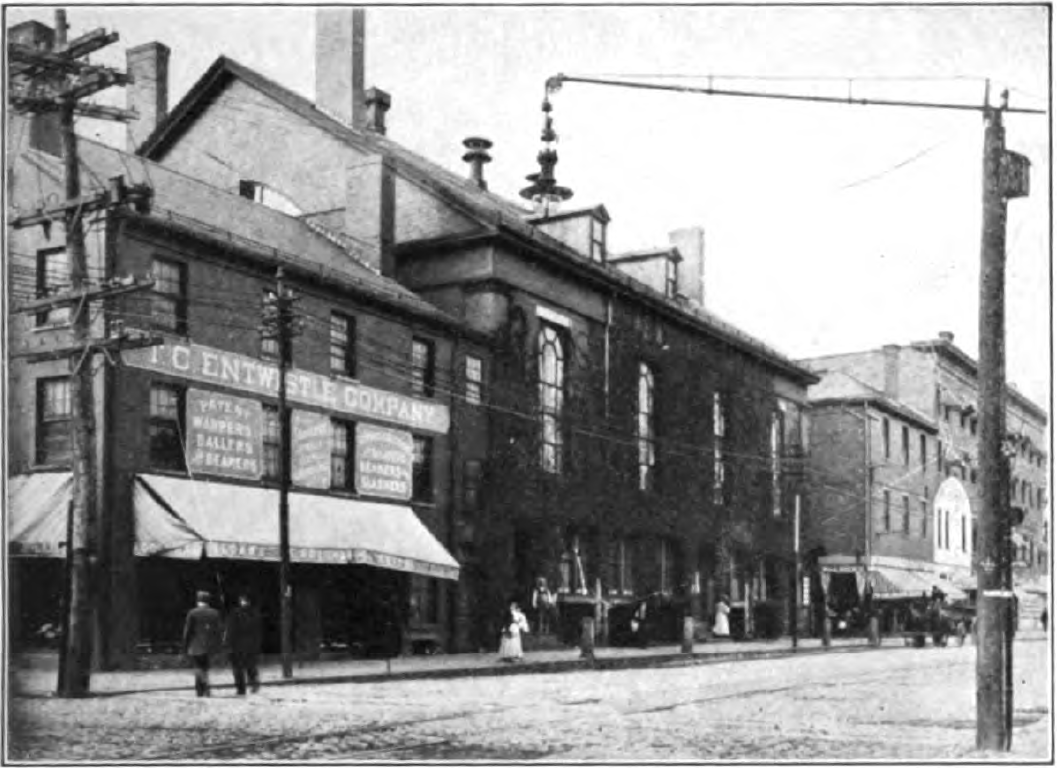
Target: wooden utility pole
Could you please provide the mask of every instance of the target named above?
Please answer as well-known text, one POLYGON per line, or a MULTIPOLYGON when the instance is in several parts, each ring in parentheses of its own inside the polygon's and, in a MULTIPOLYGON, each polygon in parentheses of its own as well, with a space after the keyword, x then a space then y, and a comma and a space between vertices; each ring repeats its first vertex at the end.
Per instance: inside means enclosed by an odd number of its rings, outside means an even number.
POLYGON ((279 576, 280 598, 280 643, 282 674, 284 678, 292 678, 293 616, 293 591, 290 576, 289 506, 289 491, 291 480, 291 420, 287 400, 286 373, 292 362, 291 339, 296 330, 293 309, 294 298, 285 288, 283 267, 277 269, 275 296, 268 299, 265 306, 264 325, 264 336, 277 340, 279 355, 278 420, 280 445, 279 522, 280 571, 279 576))
MULTIPOLYGON (((10 222, 14 229, 37 224, 49 226, 52 219, 61 219, 65 227, 71 289, 63 294, 28 302, 14 309, 17 314, 69 306, 72 345, 24 355, 32 359, 68 359, 70 372, 72 492, 67 524, 67 579, 59 669, 58 694, 69 697, 85 696, 90 690, 95 610, 93 587, 93 569, 98 550, 96 497, 95 412, 92 366, 95 351, 114 351, 161 342, 146 335, 130 336, 117 331, 108 339, 91 339, 91 312, 94 300, 149 287, 152 283, 134 281, 93 287, 89 282, 83 223, 85 213, 110 210, 133 201, 142 208, 150 198, 150 190, 143 187, 126 188, 121 178, 112 179, 109 189, 82 199, 75 119, 81 99, 113 85, 127 84, 126 75, 77 60, 115 41, 118 36, 98 30, 68 42, 65 11, 56 10, 56 51, 47 52, 16 44, 8 45, 8 55, 13 79, 10 90, 12 108, 30 112, 58 111, 65 180, 65 202, 48 210, 43 209, 10 222), (47 91, 40 93, 41 80, 47 91)), ((115 109, 94 116, 123 120, 134 117, 134 113, 115 109)))
POLYGON ((983 156, 983 217, 981 246, 978 379, 980 414, 978 451, 981 479, 981 505, 978 517, 980 547, 978 568, 977 735, 978 749, 1009 751, 1012 738, 1012 610, 1014 598, 1010 556, 1011 530, 1008 465, 1002 451, 1005 434, 1005 316, 1006 200, 1028 194, 1028 160, 1022 156, 1006 150, 1003 119, 1008 93, 1004 93, 1001 108, 987 107, 983 115, 986 123, 983 156))

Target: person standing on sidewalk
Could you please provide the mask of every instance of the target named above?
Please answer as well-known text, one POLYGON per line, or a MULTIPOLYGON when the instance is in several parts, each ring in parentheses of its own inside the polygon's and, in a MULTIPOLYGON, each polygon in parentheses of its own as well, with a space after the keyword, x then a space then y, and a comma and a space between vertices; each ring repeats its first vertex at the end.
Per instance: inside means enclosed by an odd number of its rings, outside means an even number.
POLYGON ((726 595, 722 595, 716 605, 714 622, 712 633, 714 637, 726 639, 730 636, 729 616, 730 610, 729 603, 729 599, 726 595))
POLYGON ((209 671, 210 663, 210 655, 220 650, 221 636, 221 618, 219 612, 209 605, 210 594, 200 590, 196 595, 197 606, 189 611, 186 618, 183 639, 184 651, 192 660, 195 671, 195 690, 198 697, 210 697, 209 671))
POLYGON ((259 689, 258 659, 261 649, 261 639, 262 635, 260 614, 252 604, 248 595, 240 593, 238 605, 228 615, 225 627, 224 644, 229 650, 237 696, 246 696, 247 681, 252 692, 256 693, 259 689))
POLYGON ((522 660, 522 652, 521 633, 529 631, 528 622, 517 601, 512 600, 506 613, 506 617, 504 621, 499 649, 499 660, 506 662, 514 662, 522 660))

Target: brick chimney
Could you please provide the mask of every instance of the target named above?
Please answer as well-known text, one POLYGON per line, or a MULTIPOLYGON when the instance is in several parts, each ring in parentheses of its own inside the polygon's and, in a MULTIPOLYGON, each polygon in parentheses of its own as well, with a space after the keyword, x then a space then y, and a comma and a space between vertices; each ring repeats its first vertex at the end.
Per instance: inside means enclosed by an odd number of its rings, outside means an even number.
POLYGON ((676 230, 670 233, 669 238, 671 245, 678 249, 682 259, 678 266, 678 280, 679 292, 692 303, 700 308, 704 308, 705 284, 704 268, 705 270, 704 231, 702 227, 690 227, 676 230))
POLYGON ((359 128, 364 125, 366 106, 364 86, 365 64, 365 11, 361 8, 339 7, 324 7, 316 10, 316 106, 352 127, 359 128))
POLYGON ((160 42, 151 42, 126 50, 127 73, 133 78, 126 91, 126 101, 128 108, 137 111, 140 116, 129 124, 126 149, 133 154, 166 117, 168 110, 168 76, 170 49, 160 42))
POLYGON ((896 344, 888 344, 883 346, 884 370, 884 394, 890 399, 898 401, 899 397, 900 346, 896 344))
POLYGON ((953 344, 954 338, 953 332, 947 331, 939 331, 939 337, 941 341, 947 344, 953 344))
MULTIPOLYGON (((57 156, 62 156, 62 146, 59 117, 57 113, 16 114, 12 109, 9 113, 8 130, 8 152, 17 146, 33 148, 57 156)), ((56 42, 56 33, 54 29, 38 21, 27 21, 11 27, 8 31, 8 42, 27 46, 40 51, 50 52, 54 49, 56 42)))
POLYGON ((366 261, 384 277, 393 277, 395 272, 393 245, 395 237, 395 178, 391 158, 381 155, 375 155, 356 159, 346 169, 346 203, 344 223, 346 233, 367 246, 366 261))

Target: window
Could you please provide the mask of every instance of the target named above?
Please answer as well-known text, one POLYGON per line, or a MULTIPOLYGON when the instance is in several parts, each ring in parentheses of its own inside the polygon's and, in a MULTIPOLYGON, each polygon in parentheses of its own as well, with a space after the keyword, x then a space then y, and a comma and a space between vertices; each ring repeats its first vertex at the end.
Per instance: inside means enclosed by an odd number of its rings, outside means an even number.
POLYGON ((415 435, 413 444, 412 493, 413 501, 428 502, 433 500, 432 456, 433 452, 433 439, 415 435))
POLYGON ((150 393, 149 442, 150 463, 155 468, 182 471, 186 468, 182 436, 185 428, 184 387, 165 384, 153 384, 150 393))
POLYGON ((665 296, 668 298, 675 298, 678 290, 678 281, 677 264, 674 258, 668 257, 665 260, 665 296))
POLYGON ((354 488, 355 427, 353 423, 335 420, 331 420, 331 487, 350 490, 354 488))
POLYGON ((481 506, 480 494, 482 474, 482 463, 478 460, 466 460, 463 466, 463 511, 467 513, 479 512, 481 506))
POLYGON ((927 539, 928 505, 926 500, 922 500, 920 503, 921 521, 921 535, 923 539, 927 539))
POLYGON ((725 502, 725 464, 724 447, 727 432, 726 421, 725 402, 720 392, 714 392, 713 399, 713 430, 714 434, 713 443, 714 447, 713 456, 713 504, 720 505, 725 502))
POLYGON ((332 374, 355 378, 357 369, 356 338, 356 323, 355 318, 343 314, 332 312, 330 318, 330 366, 332 374))
POLYGON ((660 586, 661 593, 670 593, 674 590, 676 575, 675 550, 673 542, 667 538, 662 538, 659 542, 660 586))
POLYGON ((69 379, 65 377, 37 379, 36 464, 53 464, 69 462, 72 449, 70 430, 72 407, 69 379))
POLYGON ((883 493, 883 532, 891 532, 891 496, 890 491, 886 490, 883 493))
POLYGON ((426 397, 433 397, 435 388, 435 349, 433 343, 429 341, 416 338, 412 340, 412 390, 414 394, 426 397))
POLYGON ((970 479, 971 483, 976 484, 978 480, 978 475, 976 469, 970 469, 970 479))
POLYGON ((278 410, 278 406, 263 405, 262 409, 263 421, 263 448, 264 478, 271 480, 280 480, 280 442, 278 410))
POLYGON ((886 460, 890 458, 890 423, 888 418, 883 418, 882 423, 883 455, 886 460))
POLYGON ((567 535, 561 560, 559 565, 560 579, 558 591, 565 593, 588 594, 587 580, 587 560, 586 553, 582 545, 580 533, 570 531, 567 535))
POLYGON ((937 549, 943 549, 943 511, 937 508, 934 512, 935 516, 935 522, 934 527, 936 540, 935 545, 937 549))
POLYGON ((927 456, 927 438, 925 434, 920 434, 919 439, 920 465, 923 473, 927 471, 927 465, 928 461, 927 456))
POLYGON ((978 421, 976 417, 971 418, 969 423, 970 427, 970 432, 972 436, 976 436, 978 427, 978 421))
POLYGON ((590 256, 593 261, 605 263, 606 259, 606 223, 602 221, 592 218, 590 226, 591 228, 591 251, 590 256))
POLYGON ((902 426, 902 453, 904 466, 909 467, 910 465, 910 429, 906 426, 902 426))
POLYGON ((978 545, 978 529, 977 522, 974 520, 972 523, 972 530, 971 543, 972 551, 976 552, 978 545))
POLYGON ((541 466, 545 471, 560 474, 562 470, 564 445, 563 440, 562 421, 566 367, 564 347, 560 329, 544 322, 539 330, 539 393, 541 428, 541 466))
POLYGON ((773 514, 776 518, 782 516, 781 460, 782 446, 783 414, 779 411, 772 412, 770 443, 771 475, 773 514))
MULTIPOLYGON (((261 359, 272 360, 278 360, 280 355, 279 342, 277 337, 268 333, 262 327, 260 353, 261 359)), ((271 324, 277 326, 278 318, 277 295, 274 290, 265 289, 262 301, 262 317, 270 318, 273 322, 271 324)))
MULTIPOLYGON (((70 271, 68 255, 64 246, 37 250, 37 278, 36 295, 38 299, 57 295, 70 287, 70 271)), ((37 312, 36 322, 37 326, 65 324, 70 322, 70 307, 64 307, 37 312)))
POLYGON ((187 335, 187 269, 184 263, 154 257, 151 266, 151 274, 154 284, 151 294, 151 324, 153 328, 183 336, 187 335))
POLYGON ((436 624, 439 620, 439 583, 436 579, 414 574, 410 578, 410 587, 409 622, 412 626, 427 624, 436 624))
POLYGON ((465 362, 465 398, 467 403, 473 405, 477 405, 482 402, 483 380, 483 362, 481 358, 471 355, 466 355, 465 362))
POLYGON ((945 449, 943 440, 938 440, 937 444, 936 465, 936 469, 941 472, 943 468, 943 458, 945 449))
POLYGON ((910 499, 908 495, 903 495, 903 519, 902 524, 903 533, 909 537, 911 526, 910 499))
POLYGON ((633 548, 630 542, 624 539, 617 539, 610 542, 610 570, 609 589, 610 593, 629 595, 634 593, 632 577, 632 558, 633 548))
POLYGON ((944 548, 948 550, 950 549, 950 510, 944 510, 944 548))
POLYGON ((966 519, 964 514, 961 519, 960 531, 961 545, 961 549, 963 552, 967 551, 967 530, 966 519))
POLYGON ((647 363, 640 363, 638 381, 638 415, 637 422, 639 485, 640 490, 649 490, 655 487, 656 436, 655 431, 655 380, 653 371, 647 363))
POLYGON ((1038 508, 1042 509, 1044 506, 1044 494, 1043 489, 1039 488, 1036 491, 1037 499, 1036 503, 1037 503, 1038 508))

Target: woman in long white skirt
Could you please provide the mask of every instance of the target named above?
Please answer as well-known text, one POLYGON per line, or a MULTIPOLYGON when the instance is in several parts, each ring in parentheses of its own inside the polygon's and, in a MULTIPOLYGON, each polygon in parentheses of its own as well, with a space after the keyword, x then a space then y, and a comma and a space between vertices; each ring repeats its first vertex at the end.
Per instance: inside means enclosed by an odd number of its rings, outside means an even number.
POLYGON ((529 631, 527 620, 516 601, 511 601, 507 612, 502 631, 498 654, 500 661, 513 663, 521 660, 523 655, 521 639, 521 633, 529 631))

